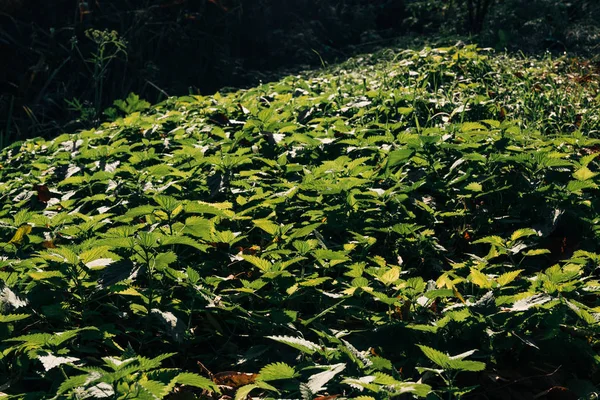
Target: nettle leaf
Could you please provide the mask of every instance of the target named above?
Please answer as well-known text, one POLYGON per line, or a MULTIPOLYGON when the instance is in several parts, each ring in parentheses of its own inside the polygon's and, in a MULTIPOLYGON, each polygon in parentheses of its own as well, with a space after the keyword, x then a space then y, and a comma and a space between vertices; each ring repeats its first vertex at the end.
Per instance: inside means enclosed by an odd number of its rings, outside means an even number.
POLYGON ((481 184, 476 182, 472 182, 465 186, 465 190, 467 190, 473 192, 482 192, 483 190, 483 188, 481 184))
POLYGON ((161 239, 161 246, 183 245, 192 247, 197 249, 203 252, 207 252, 208 246, 201 243, 187 236, 166 236, 161 239))
POLYGON ((400 273, 401 271, 399 267, 392 267, 380 276, 378 278, 381 282, 387 286, 391 285, 392 284, 397 281, 400 277, 400 273))
POLYGON ((79 258, 74 252, 69 249, 65 247, 49 249, 39 254, 41 257, 47 260, 61 263, 65 263, 75 265, 79 264, 79 258))
POLYGON ((544 304, 552 300, 552 297, 542 293, 539 293, 522 299, 515 302, 507 311, 518 312, 525 311, 533 307, 544 304))
POLYGON ((294 230, 288 237, 289 240, 298 238, 302 238, 307 236, 311 234, 315 229, 319 228, 322 224, 320 223, 316 223, 314 224, 310 224, 300 228, 294 230))
POLYGON ((494 246, 503 247, 505 244, 504 240, 501 237, 497 236, 486 236, 486 237, 476 240, 471 243, 475 244, 482 243, 486 243, 490 244, 494 246))
POLYGON ((295 377, 296 375, 294 368, 282 362, 278 362, 267 365, 260 370, 258 379, 265 381, 268 381, 284 379, 289 379, 295 377))
POLYGON ((309 341, 302 338, 299 338, 287 336, 265 336, 268 338, 276 341, 282 343, 286 344, 303 352, 309 354, 313 354, 316 352, 321 350, 319 345, 309 341))
POLYGON ((308 389, 314 394, 326 389, 325 385, 338 374, 345 369, 346 365, 345 363, 341 363, 329 366, 327 370, 313 375, 309 378, 306 384, 308 389))
POLYGON ((183 202, 180 201, 170 196, 159 194, 154 196, 154 200, 159 206, 163 210, 169 214, 176 215, 183 210, 183 202))
POLYGON ((523 228, 525 229, 520 229, 512 233, 510 240, 515 241, 521 238, 531 236, 537 236, 538 234, 539 233, 535 230, 530 228, 523 228))
POLYGON ((279 225, 272 222, 272 221, 265 219, 258 219, 260 220, 256 220, 252 221, 254 225, 266 232, 274 236, 278 233, 279 225))
POLYGON ((14 235, 10 240, 8 243, 17 245, 21 245, 26 236, 31 233, 32 229, 32 226, 28 224, 24 224, 20 226, 19 226, 14 235))
POLYGON ((138 217, 152 214, 156 209, 156 206, 148 205, 141 205, 143 206, 139 206, 129 209, 124 215, 125 217, 134 218, 138 217))
POLYGON ((403 164, 414 154, 414 150, 410 149, 401 149, 399 150, 391 151, 388 155, 386 165, 386 170, 393 168, 398 165, 403 164))
POLYGON ((593 172, 586 166, 584 166, 573 173, 573 177, 579 181, 586 181, 594 177, 599 174, 593 172))
POLYGON ((57 396, 65 393, 72 389, 79 388, 77 387, 82 387, 87 384, 92 383, 102 377, 101 373, 95 372, 90 373, 82 375, 77 375, 69 378, 63 381, 60 385, 57 391, 57 396))
POLYGON ((584 189, 594 189, 598 188, 598 185, 594 182, 590 180, 577 180, 573 181, 570 181, 567 185, 567 190, 571 192, 580 194, 584 189))
POLYGON ((256 384, 249 384, 238 388, 235 394, 234 400, 243 400, 247 399, 251 391, 260 387, 256 384))
POLYGON ((209 379, 202 376, 194 373, 185 372, 179 374, 175 379, 177 383, 181 384, 195 387, 212 392, 220 393, 220 389, 218 387, 214 382, 209 379))
POLYGON ((471 268, 469 278, 471 282, 481 288, 488 288, 488 289, 493 287, 493 279, 488 277, 483 273, 475 268, 471 268))
POLYGON ((44 369, 47 371, 63 364, 72 363, 79 361, 79 358, 73 357, 63 357, 57 356, 50 354, 45 355, 38 355, 37 359, 42 362, 44 369))
MULTIPOLYGON (((18 296, 7 286, 4 286, 0 292, 0 305, 4 306, 9 305, 8 309, 12 308, 16 309, 24 307, 28 304, 27 300, 22 299, 18 296)), ((0 312, 3 308, 5 307, 0 307, 0 312)), ((0 316, 3 317, 9 317, 7 316, 0 316)))
POLYGON ((451 357, 435 349, 422 345, 416 345, 422 350, 423 354, 438 366, 445 370, 470 371, 475 372, 484 370, 486 366, 484 362, 468 361, 451 357))
POLYGON ((168 394, 169 390, 168 386, 160 382, 151 380, 142 379, 138 381, 137 380, 136 384, 142 387, 142 392, 146 391, 145 392, 150 395, 149 398, 154 399, 160 399, 164 398, 164 396, 168 394))
POLYGON ((241 255, 241 257, 245 260, 258 268, 262 271, 264 272, 268 272, 272 270, 273 266, 273 264, 269 261, 255 256, 247 255, 241 255))
POLYGON ((507 272, 499 276, 496 280, 500 287, 501 286, 505 286, 509 284, 515 280, 524 270, 521 269, 513 271, 507 272))
POLYGON ((206 241, 210 241, 212 237, 212 233, 214 230, 214 225, 212 221, 201 217, 193 216, 185 219, 185 224, 184 233, 188 234, 206 241))
POLYGON ((0 315, 0 323, 9 323, 14 322, 25 319, 31 317, 31 314, 10 314, 6 315, 0 315))

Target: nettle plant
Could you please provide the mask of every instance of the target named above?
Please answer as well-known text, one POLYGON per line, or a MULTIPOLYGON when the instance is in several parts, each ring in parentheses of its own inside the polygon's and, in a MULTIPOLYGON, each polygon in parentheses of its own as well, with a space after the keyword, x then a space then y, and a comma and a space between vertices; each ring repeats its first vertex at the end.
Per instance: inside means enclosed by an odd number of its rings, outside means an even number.
POLYGON ((225 95, 174 97, 151 107, 134 94, 108 112, 113 120, 93 129, 49 140, 32 140, 6 148, 0 155, 0 391, 12 398, 248 398, 357 399, 490 397, 511 389, 535 397, 556 389, 583 397, 594 393, 598 379, 599 299, 598 260, 598 85, 566 58, 535 60, 498 56, 472 46, 380 53, 350 60, 346 64, 225 95))

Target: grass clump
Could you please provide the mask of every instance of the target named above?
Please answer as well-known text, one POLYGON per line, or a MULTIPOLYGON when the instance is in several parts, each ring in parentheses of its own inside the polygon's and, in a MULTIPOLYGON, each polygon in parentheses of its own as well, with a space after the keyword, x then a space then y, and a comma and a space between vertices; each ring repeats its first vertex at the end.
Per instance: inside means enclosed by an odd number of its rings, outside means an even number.
POLYGON ((599 299, 598 192, 598 86, 595 66, 565 58, 515 58, 460 44, 450 48, 378 53, 349 60, 340 66, 225 95, 174 97, 149 108, 134 95, 110 112, 115 120, 96 129, 47 140, 32 140, 9 147, 0 156, 1 305, 0 332, 2 390, 16 398, 217 398, 221 395, 312 399, 327 396, 368 399, 398 397, 458 398, 473 395, 494 398, 512 391, 533 397, 555 389, 589 396, 598 382, 599 299))

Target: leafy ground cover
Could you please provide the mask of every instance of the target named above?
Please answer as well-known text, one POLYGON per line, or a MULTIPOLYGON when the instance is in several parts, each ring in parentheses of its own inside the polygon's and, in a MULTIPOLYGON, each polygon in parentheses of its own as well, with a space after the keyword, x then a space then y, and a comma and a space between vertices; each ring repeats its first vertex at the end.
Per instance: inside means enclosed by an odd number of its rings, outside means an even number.
POLYGON ((9 397, 71 399, 94 398, 142 399, 245 398, 359 399, 412 398, 586 398, 598 391, 600 318, 598 160, 600 103, 597 65, 566 58, 531 59, 496 55, 472 45, 447 48, 383 52, 353 59, 336 67, 234 93, 173 98, 152 106, 133 95, 108 112, 115 120, 100 127, 47 141, 38 139, 12 145, 0 155, 0 235, 1 245, 0 386, 9 397))

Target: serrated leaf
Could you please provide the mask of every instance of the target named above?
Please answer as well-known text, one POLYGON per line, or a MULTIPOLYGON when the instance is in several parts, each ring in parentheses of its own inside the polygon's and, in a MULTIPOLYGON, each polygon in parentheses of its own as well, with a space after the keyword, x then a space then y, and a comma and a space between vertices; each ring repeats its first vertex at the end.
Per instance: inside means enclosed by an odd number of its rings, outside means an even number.
POLYGON ((62 394, 72 389, 83 386, 87 383, 91 382, 95 379, 101 378, 101 374, 97 373, 89 373, 91 374, 78 375, 68 378, 61 383, 57 391, 58 395, 62 394))
POLYGON ((472 371, 475 372, 480 371, 485 369, 485 363, 476 361, 470 361, 458 359, 455 359, 435 349, 422 345, 417 345, 425 355, 429 359, 444 370, 472 371))
POLYGON ((440 367, 444 369, 449 369, 450 362, 451 360, 449 356, 442 352, 427 346, 421 345, 417 345, 421 350, 426 357, 434 363, 440 367))
POLYGON ((55 356, 51 354, 45 355, 39 355, 38 358, 42 363, 45 370, 48 371, 53 368, 54 368, 63 364, 72 363, 80 360, 79 358, 73 357, 63 357, 55 356))
POLYGON ((573 177, 579 181, 585 181, 590 179, 594 177, 599 174, 593 172, 586 166, 584 166, 573 173, 573 177))
POLYGON ((204 245, 193 239, 187 236, 166 236, 161 239, 161 246, 182 245, 193 247, 205 253, 209 246, 204 245))
POLYGON ((544 304, 552 300, 552 297, 542 293, 540 293, 525 298, 520 300, 516 301, 513 305, 508 311, 516 312, 525 311, 532 307, 544 304))
POLYGON ((388 286, 392 284, 397 281, 400 277, 400 272, 401 272, 399 267, 392 267, 378 278, 384 285, 388 286))
POLYGON ((176 376, 175 380, 180 384, 187 385, 195 387, 212 392, 220 393, 218 386, 211 380, 200 375, 194 373, 184 372, 176 376))
POLYGON ((260 387, 256 384, 249 384, 238 388, 235 394, 234 400, 243 400, 247 399, 251 391, 260 387))
POLYGON ((10 314, 6 315, 0 315, 0 323, 9 323, 14 322, 25 319, 31 317, 31 314, 10 314))
POLYGON ((309 341, 302 338, 299 338, 287 336, 265 336, 268 338, 276 341, 282 343, 286 344, 303 352, 309 354, 314 354, 315 352, 320 350, 320 346, 314 343, 309 341))
POLYGON ((339 373, 345 369, 346 363, 340 363, 327 367, 330 369, 313 375, 308 379, 307 386, 313 394, 325 389, 325 385, 339 373))
POLYGON ((546 249, 534 249, 523 253, 523 255, 528 256, 534 256, 546 254, 550 254, 551 252, 550 250, 546 249))
POLYGON ((167 395, 169 390, 168 386, 163 383, 157 381, 144 379, 141 379, 136 382, 151 394, 152 398, 157 399, 162 399, 166 395, 167 395))
POLYGON ((289 235, 288 240, 305 237, 312 233, 312 232, 323 224, 319 223, 316 223, 314 224, 310 224, 306 226, 296 229, 289 235))
POLYGON ((272 263, 268 261, 255 256, 249 255, 241 255, 241 257, 245 260, 258 268, 262 271, 264 272, 268 272, 272 270, 273 264, 272 263))
POLYGON ((486 243, 491 244, 495 246, 502 247, 504 246, 504 241, 501 237, 497 236, 486 236, 486 237, 476 240, 472 242, 473 244, 486 243))
POLYGON ((467 190, 473 192, 482 192, 483 190, 482 186, 480 183, 474 182, 472 182, 465 186, 465 190, 467 190))
POLYGON ((275 236, 276 235, 279 228, 279 225, 272 222, 272 221, 265 219, 260 219, 252 221, 254 225, 271 235, 275 236))
POLYGON ((296 373, 294 368, 283 362, 279 362, 266 365, 260 370, 258 379, 265 381, 269 381, 283 379, 289 379, 294 377, 296 373))
POLYGON ((14 235, 10 240, 8 243, 16 245, 21 245, 25 237, 30 233, 31 233, 32 227, 31 225, 27 224, 22 224, 16 231, 14 235))
POLYGON ((569 181, 567 185, 567 190, 571 192, 577 193, 581 193, 582 190, 587 189, 595 189, 599 186, 597 184, 590 180, 583 181, 581 180, 575 180, 573 181, 569 181))
MULTIPOLYGON (((27 300, 24 300, 18 297, 9 287, 5 286, 0 291, 0 306, 9 305, 8 309, 13 308, 17 309, 23 307, 27 305, 27 300)), ((3 307, 0 307, 1 311, 3 307)))
POLYGON ((470 271, 469 280, 474 284, 481 288, 488 288, 486 289, 492 288, 492 284, 493 280, 492 279, 488 277, 480 271, 474 268, 471 268, 470 271))
POLYGON ((507 272, 499 276, 496 280, 500 287, 507 285, 516 279, 523 270, 521 269, 519 270, 518 270, 507 272))
POLYGON ((523 237, 533 236, 537 236, 538 232, 533 229, 529 228, 523 228, 525 229, 520 229, 512 233, 510 240, 515 241, 523 237))
POLYGON ((392 151, 388 154, 386 165, 386 171, 402 163, 406 160, 410 158, 414 153, 414 151, 410 149, 402 149, 398 150, 392 151))
POLYGON ((114 260, 110 258, 101 258, 85 263, 85 266, 91 269, 108 266, 114 262, 114 260))

